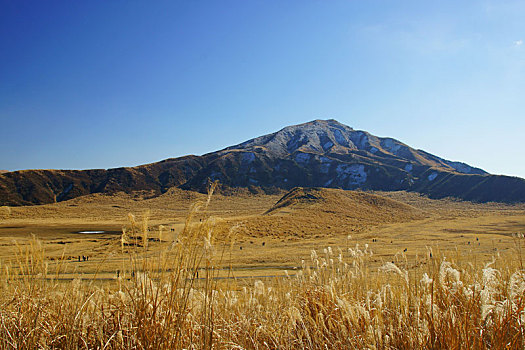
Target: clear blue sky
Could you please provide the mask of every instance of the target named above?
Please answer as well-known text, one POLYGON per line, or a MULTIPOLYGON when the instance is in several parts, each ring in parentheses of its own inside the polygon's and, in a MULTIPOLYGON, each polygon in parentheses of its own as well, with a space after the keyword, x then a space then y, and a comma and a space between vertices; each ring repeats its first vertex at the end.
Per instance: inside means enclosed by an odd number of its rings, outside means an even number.
POLYGON ((0 0, 0 169, 56 168, 69 169, 104 168, 139 165, 171 157, 211 152, 287 126, 316 119, 332 119, 379 136, 389 136, 447 159, 463 161, 493 173, 525 177, 525 1, 335 1, 278 0, 250 1, 46 1, 0 0))

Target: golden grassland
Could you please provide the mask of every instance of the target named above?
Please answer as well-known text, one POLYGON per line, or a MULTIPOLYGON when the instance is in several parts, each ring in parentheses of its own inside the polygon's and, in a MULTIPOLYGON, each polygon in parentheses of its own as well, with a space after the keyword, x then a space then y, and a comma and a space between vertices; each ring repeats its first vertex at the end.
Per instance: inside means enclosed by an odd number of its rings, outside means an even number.
POLYGON ((209 348, 222 349, 362 349, 473 349, 520 349, 524 347, 525 273, 523 269, 525 210, 523 205, 477 204, 449 200, 433 200, 411 193, 363 193, 335 190, 299 189, 285 202, 278 202, 282 195, 206 195, 174 189, 159 197, 148 199, 148 194, 103 196, 93 195, 57 204, 31 207, 0 208, 0 347, 18 349, 52 348, 147 349, 209 348), (80 234, 85 230, 102 230, 106 233, 80 234))

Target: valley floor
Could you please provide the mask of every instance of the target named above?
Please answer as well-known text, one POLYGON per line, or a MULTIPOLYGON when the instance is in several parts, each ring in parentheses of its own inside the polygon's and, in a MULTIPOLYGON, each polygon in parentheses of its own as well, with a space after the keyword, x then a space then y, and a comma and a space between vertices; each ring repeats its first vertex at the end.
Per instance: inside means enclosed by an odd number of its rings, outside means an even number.
MULTIPOLYGON (((365 194, 374 198, 374 208, 381 210, 383 204, 375 202, 378 197, 392 200, 383 206, 393 214, 383 219, 367 217, 367 208, 336 212, 340 198, 333 196, 348 195, 342 192, 320 190, 313 201, 305 202, 297 201, 287 207, 268 213, 284 193, 273 195, 240 194, 235 196, 214 195, 206 212, 195 212, 194 222, 199 223, 212 217, 215 223, 213 231, 215 255, 224 269, 219 276, 245 279, 248 284, 254 279, 292 274, 301 269, 302 260, 309 258, 312 250, 322 250, 328 247, 341 252, 344 259, 350 258, 349 248, 355 249, 356 245, 373 253, 369 267, 374 269, 389 261, 402 260, 407 267, 418 265, 422 259, 435 251, 452 258, 487 262, 494 256, 516 255, 518 247, 514 234, 525 233, 525 209, 524 205, 478 204, 448 200, 432 200, 413 193, 398 192, 365 194), (413 213, 396 216, 399 211, 390 204, 402 203, 418 210, 413 213)), ((11 208, 9 217, 5 216, 0 222, 0 260, 15 267, 33 245, 40 244, 51 271, 60 264, 61 279, 70 280, 77 278, 114 282, 120 272, 129 269, 131 255, 155 256, 171 245, 181 233, 193 204, 207 200, 203 194, 174 189, 159 197, 119 194, 111 196, 93 195, 51 205, 11 208), (138 232, 146 216, 149 229, 147 247, 141 244, 143 237, 135 237, 129 246, 122 247, 122 227, 131 228, 128 213, 135 215, 138 232), (104 233, 78 233, 86 231, 104 231, 104 233), (33 236, 40 242, 35 244, 33 236)))
POLYGON ((525 345, 525 276, 523 265, 525 217, 524 205, 477 204, 447 200, 433 200, 410 193, 370 193, 327 189, 297 188, 287 193, 263 195, 208 196, 174 189, 155 199, 143 194, 93 195, 51 205, 0 209, 0 348, 5 349, 434 349, 523 349, 525 345))

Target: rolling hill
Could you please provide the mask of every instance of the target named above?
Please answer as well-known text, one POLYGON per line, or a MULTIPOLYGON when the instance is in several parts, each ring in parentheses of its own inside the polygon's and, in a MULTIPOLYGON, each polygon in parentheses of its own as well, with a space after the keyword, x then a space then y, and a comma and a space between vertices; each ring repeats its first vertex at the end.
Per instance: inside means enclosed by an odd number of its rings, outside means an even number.
POLYGON ((285 193, 265 214, 252 217, 248 220, 239 220, 246 233, 254 237, 297 237, 302 238, 320 235, 347 235, 353 233, 362 232, 368 227, 381 224, 405 222, 429 217, 430 214, 420 209, 392 199, 361 191, 348 191, 330 188, 311 188, 296 187, 285 193))

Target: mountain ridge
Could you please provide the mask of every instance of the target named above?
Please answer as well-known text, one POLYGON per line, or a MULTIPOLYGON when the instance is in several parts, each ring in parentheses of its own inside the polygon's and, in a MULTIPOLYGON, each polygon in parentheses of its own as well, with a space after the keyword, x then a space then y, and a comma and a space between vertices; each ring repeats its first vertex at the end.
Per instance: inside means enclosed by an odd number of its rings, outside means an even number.
POLYGON ((296 187, 327 187, 331 188, 393 191, 402 190, 419 192, 434 198, 453 197, 469 201, 525 202, 525 180, 520 178, 489 174, 483 170, 464 163, 444 159, 424 151, 415 149, 393 138, 375 136, 365 131, 356 130, 333 119, 317 120, 285 127, 276 132, 254 138, 226 148, 200 156, 190 155, 138 166, 109 169, 77 170, 25 170, 0 174, 0 205, 30 205, 61 201, 92 193, 150 191, 157 196, 172 187, 204 191, 209 181, 218 180, 224 189, 238 187, 270 189, 290 189, 296 187))
POLYGON ((286 127, 274 133, 257 137, 234 146, 228 147, 218 152, 230 151, 238 148, 241 149, 253 148, 265 143, 267 147, 271 142, 272 147, 271 151, 279 156, 286 155, 286 151, 292 153, 299 151, 307 151, 302 147, 309 146, 309 151, 316 151, 327 154, 331 151, 335 153, 347 154, 351 150, 355 150, 369 152, 374 154, 378 152, 389 153, 399 156, 405 155, 404 159, 410 159, 410 153, 417 153, 412 155, 414 160, 418 157, 425 160, 427 164, 449 167, 461 173, 487 175, 488 173, 481 169, 472 167, 462 162, 445 160, 422 150, 414 149, 403 143, 395 139, 388 137, 377 137, 365 131, 360 130, 356 130, 333 119, 323 120, 317 119, 313 121, 286 127), (301 143, 300 139, 292 139, 292 148, 288 147, 284 150, 275 145, 275 139, 279 138, 284 139, 283 134, 290 134, 303 131, 303 134, 311 141, 313 137, 317 137, 317 144, 309 144, 301 143), (332 135, 329 134, 328 130, 332 130, 332 135))

